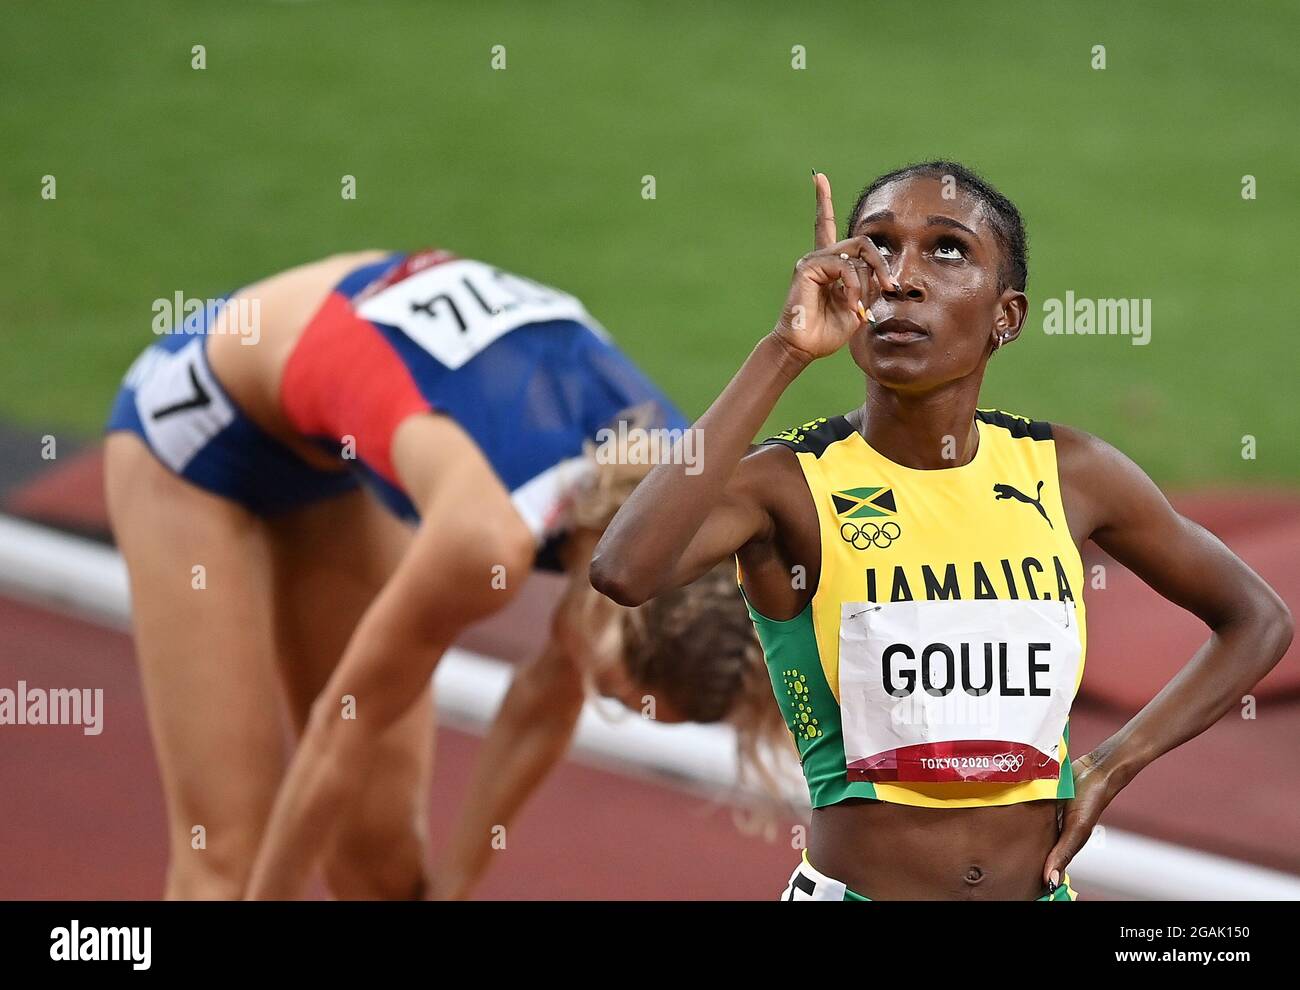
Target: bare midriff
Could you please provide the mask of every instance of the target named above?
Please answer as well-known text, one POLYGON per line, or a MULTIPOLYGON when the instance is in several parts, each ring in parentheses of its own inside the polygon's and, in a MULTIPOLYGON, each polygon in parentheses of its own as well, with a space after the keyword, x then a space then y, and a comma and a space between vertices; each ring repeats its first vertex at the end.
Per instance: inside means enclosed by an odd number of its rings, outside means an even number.
POLYGON ((808 859, 817 871, 844 883, 850 890, 875 900, 936 899, 1034 900, 1046 893, 1042 873, 1048 854, 1058 838, 1057 800, 1039 800, 985 808, 943 809, 910 806, 871 800, 855 799, 813 810, 808 859))

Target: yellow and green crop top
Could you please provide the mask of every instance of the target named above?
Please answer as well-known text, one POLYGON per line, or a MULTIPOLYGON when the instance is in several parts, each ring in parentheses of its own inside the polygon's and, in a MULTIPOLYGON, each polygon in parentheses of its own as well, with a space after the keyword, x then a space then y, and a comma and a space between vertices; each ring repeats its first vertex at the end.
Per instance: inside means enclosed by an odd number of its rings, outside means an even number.
POLYGON ((1069 750, 1068 712, 1082 677, 1086 644, 1082 562, 1064 517, 1051 426, 994 410, 977 410, 978 448, 969 464, 945 469, 919 470, 898 465, 876 452, 843 416, 816 420, 766 440, 793 448, 815 504, 821 531, 821 566, 815 593, 801 615, 779 622, 748 608, 763 647, 777 701, 794 736, 814 809, 858 797, 926 807, 990 806, 1074 796, 1069 750))

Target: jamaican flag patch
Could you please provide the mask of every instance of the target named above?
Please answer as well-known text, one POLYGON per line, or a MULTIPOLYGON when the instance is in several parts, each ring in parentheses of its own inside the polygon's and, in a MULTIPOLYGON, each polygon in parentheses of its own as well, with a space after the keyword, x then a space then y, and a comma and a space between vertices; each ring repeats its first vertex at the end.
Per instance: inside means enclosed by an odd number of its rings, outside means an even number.
POLYGON ((839 517, 853 519, 892 516, 898 512, 892 488, 884 487, 857 487, 832 492, 831 496, 836 513, 839 517))

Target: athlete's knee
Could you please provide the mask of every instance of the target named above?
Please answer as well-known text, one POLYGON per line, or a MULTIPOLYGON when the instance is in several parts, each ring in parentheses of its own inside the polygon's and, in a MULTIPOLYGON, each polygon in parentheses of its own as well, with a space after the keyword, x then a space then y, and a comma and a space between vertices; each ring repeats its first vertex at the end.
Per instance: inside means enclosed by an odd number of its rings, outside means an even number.
POLYGON ((183 830, 173 834, 166 879, 166 897, 177 900, 222 900, 242 898, 261 842, 261 830, 255 809, 250 808, 235 821, 214 822, 199 809, 191 809, 185 821, 203 822, 207 816, 208 822, 199 830, 194 826, 183 826, 183 830))
POLYGON ((377 831, 346 831, 340 835, 324 862, 324 876, 331 893, 340 900, 415 900, 423 898, 426 882, 422 840, 414 829, 399 831, 381 829, 377 831))
POLYGON ((206 855, 207 850, 188 850, 182 854, 173 854, 167 872, 165 897, 169 900, 235 900, 243 897, 253 862, 252 854, 236 859, 232 857, 210 857, 206 855))

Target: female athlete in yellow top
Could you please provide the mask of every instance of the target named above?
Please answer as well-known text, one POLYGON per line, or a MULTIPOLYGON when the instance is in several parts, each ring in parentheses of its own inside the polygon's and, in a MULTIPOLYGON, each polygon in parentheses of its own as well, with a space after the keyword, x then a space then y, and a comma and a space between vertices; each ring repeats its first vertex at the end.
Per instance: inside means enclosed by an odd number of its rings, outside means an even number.
POLYGON ((837 243, 829 180, 816 172, 815 250, 798 261, 782 316, 700 420, 710 454, 698 474, 658 465, 618 513, 598 544, 590 572, 594 587, 625 606, 637 604, 690 581, 733 553, 782 711, 800 752, 813 808, 809 846, 784 895, 788 899, 1074 899, 1065 870, 1112 799, 1148 763, 1211 726, 1281 658, 1292 636, 1292 616, 1272 589, 1213 535, 1176 513, 1143 471, 1110 445, 1081 431, 976 407, 986 365, 993 353, 1018 339, 1027 313, 1025 238, 1021 216, 1009 200, 957 162, 929 162, 882 175, 863 190, 837 243), (1122 729, 1090 753, 1070 753, 1068 712, 1082 675, 1086 642, 1080 550, 1089 539, 1211 628, 1209 639, 1165 689, 1122 729), (747 446, 786 387, 813 362, 846 346, 866 377, 862 406, 779 434, 750 454, 747 446))

